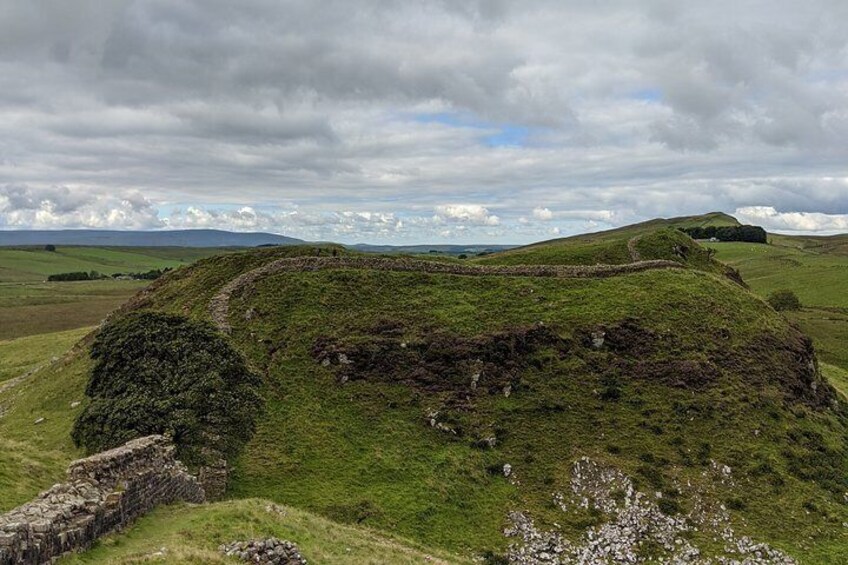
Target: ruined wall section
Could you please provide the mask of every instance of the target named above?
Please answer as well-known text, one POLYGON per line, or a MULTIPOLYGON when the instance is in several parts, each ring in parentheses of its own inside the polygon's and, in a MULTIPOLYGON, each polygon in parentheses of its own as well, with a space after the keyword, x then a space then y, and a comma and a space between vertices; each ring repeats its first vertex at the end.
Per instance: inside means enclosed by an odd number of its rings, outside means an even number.
POLYGON ((120 447, 71 463, 68 469, 68 482, 53 486, 34 500, 0 516, 0 565, 23 564, 39 565, 50 562, 64 553, 85 549, 102 536, 125 527, 158 505, 182 501, 198 503, 205 501, 204 491, 198 480, 175 458, 173 445, 166 437, 155 435, 131 441, 120 447))

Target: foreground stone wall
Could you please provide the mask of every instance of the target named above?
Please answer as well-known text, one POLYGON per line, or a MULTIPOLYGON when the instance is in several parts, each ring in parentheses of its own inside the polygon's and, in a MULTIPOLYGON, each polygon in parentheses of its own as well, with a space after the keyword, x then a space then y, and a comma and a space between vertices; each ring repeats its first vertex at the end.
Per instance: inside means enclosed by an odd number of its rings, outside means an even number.
POLYGON ((22 564, 42 565, 67 552, 85 549, 101 536, 125 527, 157 505, 181 501, 200 503, 206 499, 201 485, 174 456, 174 446, 163 436, 154 435, 131 441, 120 447, 71 463, 68 469, 68 482, 54 486, 33 501, 0 516, 0 565, 22 564))

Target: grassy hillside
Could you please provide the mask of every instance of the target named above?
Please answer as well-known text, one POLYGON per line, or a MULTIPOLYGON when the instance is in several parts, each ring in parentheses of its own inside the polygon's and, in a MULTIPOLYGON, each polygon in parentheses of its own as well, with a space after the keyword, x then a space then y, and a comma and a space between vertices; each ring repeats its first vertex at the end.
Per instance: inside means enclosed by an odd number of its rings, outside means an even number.
MULTIPOLYGON (((235 466, 229 495, 238 500, 197 510, 163 509, 86 557, 95 561, 134 556, 161 545, 185 548, 179 559, 200 561, 244 519, 259 536, 277 532, 305 547, 340 547, 285 524, 271 524, 250 499, 267 499, 344 523, 389 532, 425 546, 466 556, 503 555, 516 540, 502 535, 513 511, 523 511, 541 532, 555 532, 578 545, 589 530, 614 522, 614 513, 571 499, 580 458, 589 457, 613 477, 630 477, 658 518, 699 524, 677 535, 707 555, 725 555, 725 542, 718 537, 725 511, 736 536, 750 535, 808 563, 834 563, 848 545, 844 493, 848 488, 848 406, 820 376, 808 342, 786 319, 736 283, 703 269, 658 269, 604 278, 566 278, 512 275, 375 271, 363 263, 361 267, 269 271, 234 289, 227 306, 231 341, 263 376, 266 407, 257 432, 235 466)), ((6 412, 0 419, 0 505, 8 508, 51 483, 76 452, 67 437, 72 419, 85 405, 70 407, 81 395, 90 362, 82 350, 0 396, 6 412)), ((160 310, 211 320, 209 302, 234 278, 278 259, 313 254, 310 248, 262 249, 206 259, 158 280, 126 308, 160 310)), ((648 535, 638 554, 648 560, 674 553, 648 535)), ((643 238, 648 252, 656 241, 667 248, 667 231, 643 238)), ((350 562, 330 553, 312 562, 350 562)), ((612 490, 613 501, 629 496, 625 490, 612 490)))
POLYGON ((485 265, 584 265, 607 264, 617 265, 646 260, 672 260, 691 268, 724 275, 737 280, 736 274, 724 264, 713 259, 707 249, 676 228, 697 224, 711 225, 729 221, 724 214, 711 214, 701 217, 690 217, 671 220, 658 220, 608 231, 547 241, 479 257, 473 262, 485 265))
POLYGON ((0 341, 0 383, 24 374, 35 369, 55 357, 62 355, 94 328, 80 328, 66 331, 0 341))
POLYGON ((39 492, 64 479, 67 464, 82 454, 72 444, 69 433, 73 420, 82 409, 80 402, 85 400, 83 392, 87 380, 90 363, 84 346, 16 383, 0 383, 0 511, 8 510, 30 499, 39 492))
POLYGON ((844 256, 848 256, 848 234, 841 234, 829 236, 798 236, 792 235, 770 234, 769 238, 769 242, 776 246, 793 248, 812 253, 844 256))
POLYGON ((81 271, 89 272, 94 271, 109 275, 116 273, 137 272, 144 272, 155 269, 174 268, 188 264, 198 259, 220 253, 225 250, 210 248, 137 248, 60 246, 53 252, 46 251, 43 247, 22 247, 18 248, 0 247, 0 282, 34 282, 43 281, 52 274, 81 271))

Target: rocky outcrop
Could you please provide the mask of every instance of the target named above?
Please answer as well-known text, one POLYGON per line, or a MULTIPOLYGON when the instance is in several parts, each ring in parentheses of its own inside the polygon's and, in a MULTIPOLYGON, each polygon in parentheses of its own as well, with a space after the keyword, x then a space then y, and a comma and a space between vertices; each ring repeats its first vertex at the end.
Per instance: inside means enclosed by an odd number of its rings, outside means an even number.
POLYGON ((131 441, 120 447, 71 463, 68 469, 68 481, 54 486, 31 502, 0 516, 0 565, 49 563, 64 553, 85 549, 101 536, 123 528, 158 505, 181 501, 200 503, 205 499, 204 491, 198 482, 174 456, 174 447, 166 437, 155 435, 131 441))
MULTIPOLYGON (((723 505, 710 503, 698 494, 693 509, 689 514, 668 514, 660 508, 661 492, 652 495, 638 491, 630 478, 620 471, 584 457, 573 463, 570 493, 553 493, 553 504, 565 513, 570 507, 595 512, 606 520, 588 529, 580 540, 573 542, 557 529, 547 530, 537 528, 531 517, 521 511, 509 514, 510 525, 504 535, 520 540, 511 545, 506 557, 508 563, 518 565, 554 565, 577 564, 591 565, 657 563, 669 565, 798 565, 793 558, 763 543, 757 543, 745 536, 739 536, 732 527, 730 514, 723 505), (712 533, 716 541, 724 541, 724 555, 708 558, 687 537, 692 530, 712 533), (649 546, 659 555, 644 555, 643 550, 649 546)), ((726 484, 733 484, 732 469, 712 461, 709 469, 704 472, 704 479, 726 484)))
POLYGON ((262 278, 281 272, 303 272, 336 269, 365 269, 398 272, 414 272, 468 276, 515 276, 569 278, 605 278, 656 269, 684 268, 679 262, 662 260, 644 261, 621 265, 604 265, 582 266, 560 265, 496 266, 484 266, 400 258, 360 257, 336 257, 330 258, 301 257, 279 259, 247 272, 230 281, 210 301, 209 312, 213 321, 220 330, 228 333, 231 329, 228 318, 230 296, 262 278))

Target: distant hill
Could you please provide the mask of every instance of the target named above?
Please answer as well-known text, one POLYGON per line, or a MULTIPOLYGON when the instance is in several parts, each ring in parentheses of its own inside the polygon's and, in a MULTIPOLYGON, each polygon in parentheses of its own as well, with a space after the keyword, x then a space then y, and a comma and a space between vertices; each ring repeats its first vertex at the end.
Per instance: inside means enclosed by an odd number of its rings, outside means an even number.
POLYGON ((0 231, 0 246, 63 245, 92 246, 156 247, 251 247, 262 245, 291 245, 303 243, 302 240, 275 234, 258 232, 242 233, 208 229, 195 229, 191 230, 143 231, 92 230, 36 230, 0 231))

